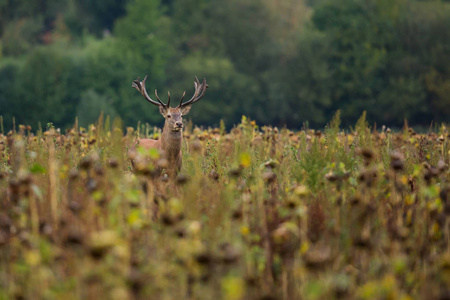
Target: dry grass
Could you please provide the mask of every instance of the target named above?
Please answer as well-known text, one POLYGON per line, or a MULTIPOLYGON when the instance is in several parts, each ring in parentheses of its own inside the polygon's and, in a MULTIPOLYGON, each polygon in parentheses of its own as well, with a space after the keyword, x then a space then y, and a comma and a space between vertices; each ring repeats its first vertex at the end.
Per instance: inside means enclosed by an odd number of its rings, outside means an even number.
MULTIPOLYGON (((142 165, 133 173, 126 155, 126 144, 138 133, 130 129, 125 140, 120 127, 99 123, 86 129, 75 127, 63 136, 53 129, 33 134, 26 126, 0 137, 0 299, 358 299, 447 299, 450 295, 450 208, 449 133, 443 125, 437 133, 417 134, 409 127, 398 133, 370 131, 363 116, 350 134, 339 130, 338 115, 323 132, 310 130, 295 132, 268 127, 259 128, 246 119, 229 133, 221 129, 201 130, 197 128, 185 132, 182 174, 173 182, 164 182, 153 172, 151 163, 142 165)), ((137 161, 158 160, 158 153, 138 153, 137 161)))

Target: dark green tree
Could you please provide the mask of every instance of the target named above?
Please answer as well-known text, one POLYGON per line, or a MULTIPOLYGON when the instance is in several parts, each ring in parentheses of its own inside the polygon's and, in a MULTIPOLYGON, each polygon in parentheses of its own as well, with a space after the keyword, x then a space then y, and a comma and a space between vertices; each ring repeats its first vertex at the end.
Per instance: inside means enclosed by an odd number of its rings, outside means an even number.
POLYGON ((48 122, 52 122, 57 126, 64 126, 74 121, 75 113, 75 109, 80 98, 81 87, 81 80, 83 73, 83 69, 77 61, 77 56, 66 49, 54 47, 38 47, 29 54, 14 79, 15 91, 15 97, 13 101, 17 101, 20 106, 20 111, 15 110, 15 116, 18 123, 25 124, 30 124, 35 127, 39 121, 43 124, 48 122))
POLYGON ((415 123, 428 124, 432 119, 446 121, 442 109, 442 103, 448 103, 448 98, 444 96, 445 85, 449 78, 444 54, 449 47, 448 30, 443 29, 448 27, 450 17, 448 4, 434 2, 400 1, 366 1, 346 0, 341 2, 327 1, 316 7, 312 20, 315 27, 325 34, 329 42, 329 48, 325 60, 332 75, 330 86, 332 97, 331 112, 341 108, 343 121, 352 124, 363 111, 367 111, 369 120, 400 126, 405 118, 415 123))
POLYGON ((139 121, 161 124, 161 120, 158 110, 150 106, 135 89, 130 88, 132 81, 138 77, 144 78, 145 74, 149 76, 147 83, 149 92, 156 88, 161 90, 167 77, 166 74, 166 68, 168 61, 173 54, 173 49, 167 40, 168 31, 170 27, 170 20, 163 13, 163 9, 159 0, 135 0, 128 3, 126 9, 126 15, 117 21, 114 28, 115 41, 114 48, 114 55, 118 55, 117 60, 122 62, 121 66, 116 72, 117 80, 116 84, 120 100, 116 104, 116 109, 124 120, 126 124, 135 125, 139 121))
POLYGON ((18 78, 19 68, 20 67, 17 60, 10 60, 8 61, 4 61, 0 66, 0 114, 3 118, 3 124, 7 129, 12 128, 13 120, 13 116, 19 116, 22 111, 20 101, 16 97, 16 78, 18 78))

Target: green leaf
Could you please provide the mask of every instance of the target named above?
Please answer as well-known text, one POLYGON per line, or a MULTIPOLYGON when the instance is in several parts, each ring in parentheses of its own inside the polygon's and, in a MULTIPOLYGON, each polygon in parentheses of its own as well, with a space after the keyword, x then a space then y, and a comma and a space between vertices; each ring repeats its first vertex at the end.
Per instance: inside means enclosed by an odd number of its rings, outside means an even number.
POLYGON ((43 174, 47 173, 46 167, 45 169, 42 165, 41 165, 37 163, 36 163, 32 165, 30 169, 30 172, 34 174, 43 174))

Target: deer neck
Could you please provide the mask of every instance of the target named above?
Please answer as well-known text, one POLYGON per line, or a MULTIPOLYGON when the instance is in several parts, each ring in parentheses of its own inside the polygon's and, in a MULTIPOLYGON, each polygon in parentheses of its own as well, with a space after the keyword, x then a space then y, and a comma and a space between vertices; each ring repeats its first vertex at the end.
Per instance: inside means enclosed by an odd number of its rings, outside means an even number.
POLYGON ((161 138, 161 147, 164 152, 167 159, 169 160, 176 159, 178 158, 181 151, 182 141, 182 131, 174 131, 170 128, 167 127, 169 126, 164 126, 161 138))

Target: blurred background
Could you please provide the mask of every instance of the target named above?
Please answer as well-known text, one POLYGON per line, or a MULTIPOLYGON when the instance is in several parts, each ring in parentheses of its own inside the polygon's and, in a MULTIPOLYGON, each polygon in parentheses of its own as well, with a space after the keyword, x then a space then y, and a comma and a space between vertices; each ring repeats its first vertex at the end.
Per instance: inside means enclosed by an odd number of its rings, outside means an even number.
POLYGON ((49 122, 60 128, 72 127, 77 116, 82 126, 96 121, 101 111, 112 117, 120 117, 126 126, 136 126, 139 121, 161 126, 163 120, 157 108, 147 103, 131 85, 132 80, 148 74, 147 89, 152 96, 155 87, 165 102, 168 89, 177 102, 184 89, 188 99, 192 96, 194 76, 206 77, 210 87, 205 97, 196 104, 189 115, 197 125, 217 126, 222 119, 229 128, 245 115, 259 123, 298 129, 306 123, 311 127, 323 127, 339 109, 343 126, 353 125, 365 110, 369 124, 401 126, 406 118, 411 126, 423 126, 450 121, 450 1, 386 0, 106 0, 0 0, 0 113, 5 131, 14 124, 28 124, 35 128, 40 121, 43 127, 49 122))

